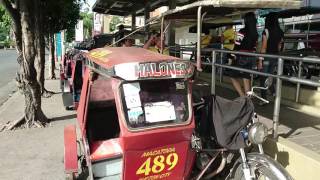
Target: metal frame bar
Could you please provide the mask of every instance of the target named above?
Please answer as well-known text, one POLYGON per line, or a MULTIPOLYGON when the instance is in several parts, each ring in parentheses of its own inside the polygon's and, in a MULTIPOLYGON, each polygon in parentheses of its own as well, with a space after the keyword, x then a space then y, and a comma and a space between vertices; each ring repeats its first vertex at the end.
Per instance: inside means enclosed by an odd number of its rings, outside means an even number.
POLYGON ((212 70, 211 85, 211 94, 215 94, 215 85, 216 77, 215 79, 216 70, 215 66, 216 62, 216 52, 214 51, 212 51, 212 64, 211 62, 212 66, 212 70))
MULTIPOLYGON (((261 57, 279 59, 277 58, 281 58, 285 60, 294 61, 301 61, 311 63, 316 63, 320 64, 320 59, 309 57, 301 57, 289 56, 279 55, 269 54, 255 53, 239 51, 234 51, 222 49, 208 48, 202 48, 201 51, 204 52, 210 52, 215 51, 221 53, 228 53, 241 55, 250 56, 261 57)), ((192 51, 195 49, 193 48, 184 48, 183 51, 192 51)))
MULTIPOLYGON (((297 83, 296 90, 295 102, 298 102, 299 101, 300 93, 301 84, 299 83, 297 83)), ((302 72, 302 61, 299 61, 299 65, 297 66, 299 66, 298 73, 298 78, 301 78, 302 72)))
POLYGON ((161 40, 161 46, 160 53, 163 54, 163 50, 164 46, 163 48, 164 34, 164 17, 162 17, 161 20, 161 27, 160 32, 161 36, 160 34, 161 40))
MULTIPOLYGON (((212 66, 211 87, 211 93, 215 95, 216 75, 216 67, 225 68, 249 73, 268 77, 272 77, 277 79, 276 88, 276 97, 274 105, 273 122, 273 136, 276 140, 278 137, 279 115, 280 113, 281 95, 282 81, 283 80, 295 83, 303 84, 316 87, 320 87, 320 82, 309 80, 293 77, 284 76, 283 73, 284 60, 293 61, 298 61, 302 64, 304 62, 316 63, 320 64, 320 59, 312 58, 308 58, 304 57, 304 58, 299 57, 283 56, 269 54, 265 54, 246 52, 234 51, 218 49, 210 48, 203 48, 202 51, 205 52, 212 52, 212 63, 200 63, 203 65, 212 66), (216 52, 221 53, 229 53, 257 57, 268 57, 278 59, 278 68, 277 66, 278 71, 276 75, 248 69, 241 68, 229 65, 219 64, 216 61, 216 52)), ((181 51, 190 51, 194 50, 194 48, 185 48, 181 51)))
POLYGON ((283 70, 284 60, 281 58, 279 58, 278 61, 277 75, 280 76, 277 78, 276 89, 276 96, 274 104, 273 122, 273 137, 276 139, 278 136, 279 117, 280 113, 281 94, 282 85, 282 81, 280 77, 281 76, 283 75, 283 70))
POLYGON ((197 65, 197 69, 198 71, 202 71, 201 66, 201 40, 202 24, 202 6, 200 6, 198 7, 197 16, 197 56, 196 60, 197 64, 195 65, 197 65))

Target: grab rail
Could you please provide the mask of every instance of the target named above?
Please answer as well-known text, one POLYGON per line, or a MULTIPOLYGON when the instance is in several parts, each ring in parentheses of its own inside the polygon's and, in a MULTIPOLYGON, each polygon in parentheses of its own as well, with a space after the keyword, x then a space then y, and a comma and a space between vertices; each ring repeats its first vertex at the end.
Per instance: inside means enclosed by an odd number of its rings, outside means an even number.
MULTIPOLYGON (((301 78, 301 64, 304 62, 320 64, 320 59, 316 58, 308 57, 298 57, 288 56, 269 54, 265 54, 249 52, 233 51, 221 49, 208 48, 204 48, 200 50, 203 52, 212 52, 212 62, 208 63, 202 62, 201 64, 209 66, 210 65, 212 66, 211 87, 211 93, 215 95, 216 67, 217 67, 235 70, 237 71, 241 71, 257 75, 276 78, 276 96, 274 104, 273 121, 273 137, 278 139, 278 132, 279 120, 280 108, 281 96, 282 80, 288 81, 290 82, 297 83, 296 99, 297 99, 299 92, 298 88, 300 88, 300 84, 303 84, 316 87, 320 87, 320 82, 304 79, 301 78), (221 53, 229 53, 238 55, 242 55, 256 57, 272 58, 278 60, 277 74, 266 73, 254 70, 246 69, 238 67, 227 65, 221 64, 216 62, 216 52, 221 53), (299 72, 297 77, 284 76, 283 73, 284 60, 291 61, 299 61, 299 72)), ((195 51, 197 48, 178 48, 178 49, 182 55, 181 51, 195 51)), ((177 48, 174 49, 177 50, 177 48)))

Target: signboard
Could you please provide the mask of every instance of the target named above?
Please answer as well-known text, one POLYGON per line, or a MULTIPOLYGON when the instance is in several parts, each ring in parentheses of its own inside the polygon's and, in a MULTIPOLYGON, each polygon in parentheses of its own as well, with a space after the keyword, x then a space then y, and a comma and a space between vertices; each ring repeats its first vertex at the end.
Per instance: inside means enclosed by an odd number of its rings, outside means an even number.
POLYGON ((139 68, 137 70, 139 77, 139 79, 147 78, 164 77, 178 78, 191 76, 193 73, 193 67, 190 63, 180 62, 162 62, 160 63, 143 63, 139 64, 139 68))
POLYGON ((62 55, 62 45, 61 36, 61 32, 57 33, 56 34, 56 38, 55 36, 56 42, 56 55, 57 57, 61 57, 62 55))
POLYGON ((98 35, 102 33, 103 21, 103 15, 98 13, 94 12, 94 25, 93 32, 94 30, 94 35, 98 35))
POLYGON ((115 69, 115 75, 122 78, 126 80, 142 80, 146 79, 163 78, 188 78, 192 76, 194 71, 194 67, 190 62, 178 61, 174 61, 172 62, 161 62, 139 63, 127 63, 116 65, 114 71, 115 69))
POLYGON ((76 26, 75 31, 75 40, 78 41, 82 41, 84 40, 83 29, 83 20, 79 20, 76 26))

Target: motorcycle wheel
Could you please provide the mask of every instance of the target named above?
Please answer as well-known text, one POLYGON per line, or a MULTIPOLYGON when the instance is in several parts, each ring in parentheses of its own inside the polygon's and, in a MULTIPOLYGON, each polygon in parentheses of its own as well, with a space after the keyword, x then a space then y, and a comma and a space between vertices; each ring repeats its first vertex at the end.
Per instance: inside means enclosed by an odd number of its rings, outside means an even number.
MULTIPOLYGON (((277 162, 268 156, 263 154, 254 153, 250 153, 248 154, 247 155, 247 159, 249 167, 251 170, 251 172, 254 172, 256 178, 254 179, 259 180, 293 180, 293 179, 285 169, 277 162)), ((233 174, 230 180, 245 180, 245 179, 242 166, 240 162, 242 160, 238 160, 235 165, 233 169, 233 174)))

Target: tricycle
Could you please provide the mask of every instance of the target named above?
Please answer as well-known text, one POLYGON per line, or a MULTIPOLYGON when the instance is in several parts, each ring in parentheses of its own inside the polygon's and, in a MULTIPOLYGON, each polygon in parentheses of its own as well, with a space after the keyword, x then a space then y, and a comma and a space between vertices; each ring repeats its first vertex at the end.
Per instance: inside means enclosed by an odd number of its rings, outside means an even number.
POLYGON ((66 109, 69 110, 73 109, 77 109, 81 91, 82 83, 83 72, 85 67, 83 63, 85 58, 84 54, 86 53, 85 51, 74 49, 72 49, 67 52, 62 61, 62 65, 60 68, 60 76, 62 95, 63 103, 66 109))
POLYGON ((173 180, 192 179, 209 179, 220 176, 229 179, 278 179, 287 180, 292 179, 282 166, 271 158, 264 154, 262 144, 267 135, 266 127, 255 118, 254 108, 250 98, 245 97, 230 101, 214 95, 197 98, 192 98, 192 87, 195 67, 191 62, 152 52, 141 48, 127 47, 109 48, 95 49, 86 54, 85 62, 86 66, 83 76, 83 82, 80 100, 77 112, 78 133, 75 125, 67 125, 64 130, 64 156, 65 172, 68 179, 113 179, 136 180, 167 179, 173 180), (258 153, 248 152, 253 145, 256 145, 258 153))

